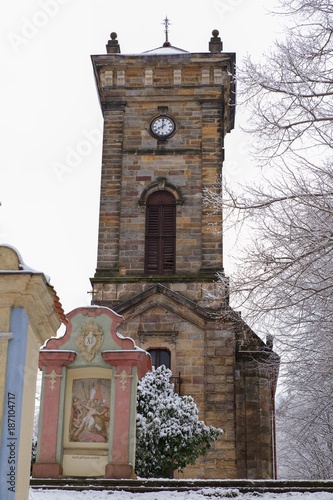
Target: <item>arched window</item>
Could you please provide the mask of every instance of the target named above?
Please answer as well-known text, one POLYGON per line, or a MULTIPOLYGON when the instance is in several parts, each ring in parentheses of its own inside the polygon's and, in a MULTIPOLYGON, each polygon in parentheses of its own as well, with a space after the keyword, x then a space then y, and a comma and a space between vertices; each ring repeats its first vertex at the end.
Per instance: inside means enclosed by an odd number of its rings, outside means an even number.
POLYGON ((145 273, 150 274, 175 274, 176 224, 176 204, 174 195, 167 191, 161 190, 153 193, 147 198, 146 214, 145 251, 145 273))

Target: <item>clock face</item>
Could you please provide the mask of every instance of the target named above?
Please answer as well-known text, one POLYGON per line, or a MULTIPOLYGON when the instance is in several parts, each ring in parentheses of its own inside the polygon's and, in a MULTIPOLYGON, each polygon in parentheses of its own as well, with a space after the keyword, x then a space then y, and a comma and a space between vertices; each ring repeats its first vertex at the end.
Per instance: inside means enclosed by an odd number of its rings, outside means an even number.
POLYGON ((162 115, 152 120, 150 127, 151 131, 154 136, 159 138, 166 139, 169 137, 174 133, 175 129, 175 122, 170 117, 162 115))

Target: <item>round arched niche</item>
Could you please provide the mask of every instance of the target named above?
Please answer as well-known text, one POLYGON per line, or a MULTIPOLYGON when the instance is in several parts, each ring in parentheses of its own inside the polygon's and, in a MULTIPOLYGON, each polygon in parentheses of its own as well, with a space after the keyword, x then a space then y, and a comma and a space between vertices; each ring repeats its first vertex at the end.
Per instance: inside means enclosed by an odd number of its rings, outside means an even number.
POLYGON ((165 178, 159 178, 144 189, 140 197, 139 202, 139 206, 147 206, 147 201, 151 194, 160 191, 165 191, 169 192, 174 195, 176 205, 183 205, 184 201, 182 196, 180 190, 172 184, 168 182, 165 178))

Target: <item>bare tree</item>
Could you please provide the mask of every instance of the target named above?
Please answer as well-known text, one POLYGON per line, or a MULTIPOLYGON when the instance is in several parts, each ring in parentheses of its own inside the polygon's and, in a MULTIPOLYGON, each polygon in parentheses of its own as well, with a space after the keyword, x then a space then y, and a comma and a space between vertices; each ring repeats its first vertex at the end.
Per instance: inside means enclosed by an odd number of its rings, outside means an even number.
MULTIPOLYGON (((280 395, 277 407, 277 415, 279 470, 279 477, 307 479, 331 479, 333 475, 333 421, 332 398, 332 338, 314 334, 308 344, 304 360, 290 365, 287 389, 280 395)), ((298 356, 302 357, 301 349, 298 356)))
POLYGON ((333 351, 332 338, 333 312, 333 163, 332 155, 333 135, 333 6, 330 0, 281 0, 281 16, 286 16, 287 27, 283 40, 276 43, 274 50, 259 64, 246 60, 238 78, 240 105, 246 108, 250 117, 247 131, 251 134, 256 161, 262 169, 261 183, 257 185, 225 187, 223 201, 211 192, 207 194, 207 203, 223 203, 226 222, 243 223, 246 230, 245 243, 239 254, 237 270, 231 279, 231 292, 235 305, 241 308, 248 322, 264 335, 268 332, 275 334, 277 349, 281 351, 289 392, 284 401, 279 421, 290 436, 282 441, 294 466, 290 469, 296 477, 333 477, 331 427, 333 412, 331 397, 333 390, 333 351))
POLYGON ((283 478, 313 479, 311 480, 331 479, 333 475, 333 458, 332 454, 333 442, 333 420, 331 407, 324 404, 324 397, 316 401, 312 396, 311 390, 305 395, 303 390, 300 394, 290 391, 284 395, 279 404, 277 413, 278 431, 278 452, 279 458, 278 477, 283 478), (306 416, 304 413, 306 404, 306 416))
MULTIPOLYGON (((252 321, 260 320, 264 328, 277 326, 277 332, 293 333, 293 343, 297 343, 297 333, 320 323, 320 330, 330 328, 330 300, 332 293, 331 261, 333 244, 333 164, 332 160, 333 130, 333 9, 328 0, 281 0, 286 14, 294 15, 296 24, 288 29, 285 40, 276 44, 275 51, 266 57, 264 64, 255 64, 248 58, 239 74, 240 97, 249 112, 250 117, 248 130, 256 147, 255 156, 262 169, 262 184, 242 186, 239 190, 225 186, 223 203, 225 216, 234 222, 246 221, 247 243, 238 259, 240 265, 232 281, 234 296, 252 321)), ((218 196, 211 193, 206 198, 209 203, 222 203, 218 196)))
POLYGON ((297 167, 304 162, 303 169, 316 164, 315 158, 322 154, 327 158, 327 148, 332 148, 333 91, 332 56, 333 7, 330 0, 280 0, 281 10, 293 23, 287 30, 284 41, 276 42, 275 50, 266 57, 263 64, 254 64, 250 58, 246 60, 240 76, 242 86, 239 94, 242 100, 248 103, 251 119, 249 130, 260 138, 256 150, 257 156, 263 164, 268 163, 272 166, 283 165, 288 161, 289 166, 297 167))

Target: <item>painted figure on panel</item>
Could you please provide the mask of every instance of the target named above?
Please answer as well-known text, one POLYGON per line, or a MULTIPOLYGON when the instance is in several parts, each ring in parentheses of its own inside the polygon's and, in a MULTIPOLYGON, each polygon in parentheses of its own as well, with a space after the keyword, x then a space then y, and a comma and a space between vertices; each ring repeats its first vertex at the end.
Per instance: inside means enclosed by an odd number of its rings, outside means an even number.
POLYGON ((69 437, 70 441, 81 442, 107 442, 109 431, 109 419, 111 379, 94 379, 88 378, 86 379, 74 379, 72 389, 72 406, 70 422, 69 437))

